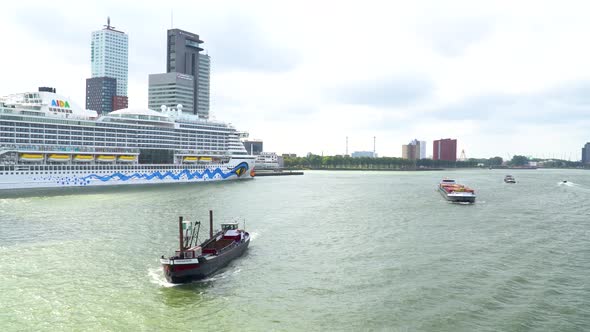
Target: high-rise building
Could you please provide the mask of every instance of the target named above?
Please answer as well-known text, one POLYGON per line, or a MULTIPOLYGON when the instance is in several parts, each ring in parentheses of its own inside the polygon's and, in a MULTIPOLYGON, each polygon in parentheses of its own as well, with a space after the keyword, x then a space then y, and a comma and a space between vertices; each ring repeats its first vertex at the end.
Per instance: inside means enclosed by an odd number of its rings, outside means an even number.
POLYGON ((209 118, 209 96, 210 60, 209 56, 200 52, 204 50, 201 46, 203 42, 198 35, 178 29, 170 29, 167 33, 167 73, 176 72, 191 75, 194 79, 193 106, 192 113, 197 115, 202 118, 209 118))
POLYGON ((99 115, 113 111, 113 101, 116 94, 116 79, 109 77, 94 77, 86 80, 86 109, 97 111, 99 115))
POLYGON ((170 72, 172 73, 154 74, 150 74, 149 77, 148 104, 148 108, 152 110, 160 110, 162 105, 173 108, 176 108, 178 104, 183 105, 183 109, 193 110, 194 105, 193 101, 194 95, 194 79, 192 75, 182 74, 183 73, 170 72))
POLYGON ((585 163, 590 164, 590 142, 589 142, 585 144, 585 145, 582 149, 582 163, 585 163))
POLYGON ((373 158, 377 158, 377 154, 372 151, 354 151, 356 152, 352 152, 351 157, 354 158, 360 158, 364 157, 373 158))
POLYGON ((204 118, 209 118, 210 100, 210 76, 211 60, 209 54, 199 54, 199 66, 198 70, 197 91, 197 111, 200 116, 204 118))
MULTIPOLYGON (((109 17, 105 26, 102 30, 92 32, 91 41, 91 80, 97 78, 96 82, 87 80, 87 109, 89 100, 96 100, 96 93, 100 90, 88 90, 90 86, 106 90, 108 83, 102 78, 111 78, 115 80, 116 88, 115 94, 110 96, 110 102, 106 102, 106 96, 103 98, 100 111, 104 114, 118 109, 127 107, 128 102, 127 97, 128 85, 128 37, 124 32, 116 30, 110 23, 109 17), (110 108, 105 108, 106 104, 110 104, 110 108), (117 98, 112 97, 117 96, 117 98)), ((89 104, 93 105, 94 101, 89 104)), ((98 111, 100 109, 93 109, 98 111)))
POLYGON ((419 141, 420 145, 420 159, 426 159, 426 141, 419 141))
POLYGON ((110 18, 108 18, 106 27, 101 30, 92 32, 91 47, 91 71, 92 77, 111 77, 117 79, 117 96, 127 96, 128 70, 128 36, 124 32, 116 30, 114 26, 110 26, 110 18))
POLYGON ((457 161, 457 139, 441 139, 433 141, 433 160, 457 161))
POLYGON ((421 142, 415 139, 406 145, 402 145, 402 157, 403 159, 416 160, 421 158, 422 151, 421 148, 421 142))

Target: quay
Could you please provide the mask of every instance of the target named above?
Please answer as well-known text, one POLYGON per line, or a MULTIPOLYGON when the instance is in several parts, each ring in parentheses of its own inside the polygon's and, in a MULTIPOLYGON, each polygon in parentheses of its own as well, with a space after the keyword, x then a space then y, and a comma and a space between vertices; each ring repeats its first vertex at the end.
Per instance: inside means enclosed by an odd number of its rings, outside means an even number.
POLYGON ((299 175, 304 175, 304 171, 273 171, 267 170, 269 171, 256 171, 256 173, 255 177, 270 176, 280 176, 299 175))

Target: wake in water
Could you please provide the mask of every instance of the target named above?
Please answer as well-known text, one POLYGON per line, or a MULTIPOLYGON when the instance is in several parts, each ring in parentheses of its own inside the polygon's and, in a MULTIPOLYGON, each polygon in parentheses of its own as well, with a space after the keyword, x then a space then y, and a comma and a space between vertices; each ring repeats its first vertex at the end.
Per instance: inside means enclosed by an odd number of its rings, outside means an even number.
MULTIPOLYGON (((167 288, 179 286, 184 284, 176 284, 170 283, 165 279, 164 274, 163 268, 161 266, 157 268, 148 268, 148 275, 150 282, 159 286, 167 288)), ((211 282, 224 279, 240 273, 242 269, 235 267, 237 268, 230 268, 223 272, 201 280, 195 280, 190 283, 202 283, 211 282)))

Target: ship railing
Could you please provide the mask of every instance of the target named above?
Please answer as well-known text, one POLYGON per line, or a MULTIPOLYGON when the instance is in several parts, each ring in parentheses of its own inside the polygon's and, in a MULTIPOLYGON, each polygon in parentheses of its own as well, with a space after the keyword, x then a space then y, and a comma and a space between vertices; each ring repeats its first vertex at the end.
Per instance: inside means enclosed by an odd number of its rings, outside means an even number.
POLYGON ((35 151, 66 152, 81 152, 118 153, 138 154, 140 149, 134 148, 113 148, 79 147, 66 147, 62 146, 42 145, 9 145, 5 144, 0 146, 0 151, 4 150, 13 151, 35 151))

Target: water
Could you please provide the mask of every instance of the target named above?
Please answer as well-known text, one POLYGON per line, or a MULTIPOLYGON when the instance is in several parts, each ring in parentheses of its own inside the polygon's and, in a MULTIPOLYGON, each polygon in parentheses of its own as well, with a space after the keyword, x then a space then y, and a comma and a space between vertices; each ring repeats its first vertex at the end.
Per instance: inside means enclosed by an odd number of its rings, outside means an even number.
POLYGON ((0 199, 0 325, 3 330, 190 330, 249 331, 288 330, 466 331, 590 331, 590 172, 570 170, 538 170, 514 171, 518 184, 503 184, 504 170, 467 170, 453 172, 308 172, 303 176, 257 178, 253 181, 112 189, 76 194, 0 199), (177 216, 207 221, 207 209, 214 209, 216 222, 242 216, 254 238, 247 253, 218 274, 203 281, 177 287, 165 282, 157 258, 176 249, 177 216), (478 201, 473 205, 448 204, 434 189, 441 176, 448 176, 477 189, 478 201))

